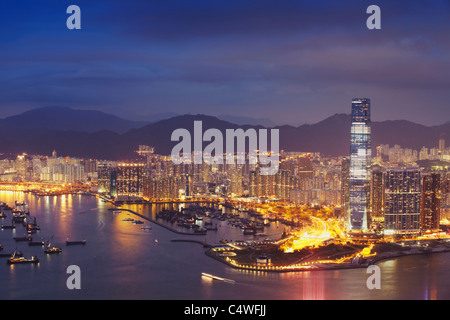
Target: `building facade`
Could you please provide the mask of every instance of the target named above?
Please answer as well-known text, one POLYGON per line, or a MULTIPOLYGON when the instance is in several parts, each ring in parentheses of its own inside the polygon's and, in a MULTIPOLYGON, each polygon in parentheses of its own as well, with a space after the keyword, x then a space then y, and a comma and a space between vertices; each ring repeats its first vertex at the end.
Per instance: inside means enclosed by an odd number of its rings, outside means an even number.
POLYGON ((370 99, 362 98, 352 99, 351 128, 350 165, 350 193, 348 219, 349 228, 353 231, 366 231, 368 226, 368 215, 370 208, 370 193, 371 139, 370 116, 370 99))
POLYGON ((116 178, 117 188, 117 196, 131 196, 138 197, 143 196, 144 184, 144 169, 145 165, 140 163, 119 163, 117 167, 117 174, 116 178))
POLYGON ((421 221, 420 217, 421 207, 421 194, 422 190, 421 183, 421 173, 419 169, 414 168, 412 169, 388 169, 385 176, 385 183, 384 218, 384 235, 410 235, 419 234, 421 221))
POLYGON ((421 214, 421 229, 424 231, 431 230, 435 230, 439 229, 440 214, 440 210, 441 202, 440 204, 441 182, 440 175, 437 173, 431 173, 423 176, 422 185, 422 191, 421 214))

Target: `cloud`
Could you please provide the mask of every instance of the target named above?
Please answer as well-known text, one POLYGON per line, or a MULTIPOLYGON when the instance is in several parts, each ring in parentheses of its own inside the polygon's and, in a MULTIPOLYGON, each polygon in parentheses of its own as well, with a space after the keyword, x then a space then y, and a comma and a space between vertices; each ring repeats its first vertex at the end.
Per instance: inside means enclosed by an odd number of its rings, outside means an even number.
POLYGON ((287 122, 296 117, 302 121, 315 121, 337 112, 348 112, 349 102, 353 96, 369 96, 375 101, 383 101, 383 106, 378 105, 380 118, 407 115, 421 121, 420 113, 424 103, 433 102, 427 110, 439 115, 427 121, 441 121, 443 116, 450 116, 448 109, 449 42, 447 32, 449 25, 449 3, 445 1, 399 3, 390 1, 377 1, 382 11, 382 30, 370 31, 365 27, 366 9, 372 3, 368 1, 299 1, 241 0, 219 1, 202 0, 182 1, 169 0, 165 1, 81 1, 77 3, 82 11, 82 31, 70 33, 65 27, 67 1, 49 1, 45 4, 31 3, 23 10, 11 1, 11 15, 2 14, 0 65, 0 81, 4 84, 0 89, 0 107, 58 105, 101 108, 105 111, 126 109, 140 114, 164 111, 221 114, 224 110, 245 116, 272 117, 287 122), (395 110, 388 104, 395 99, 397 103, 395 110), (6 23, 18 28, 5 28, 6 23))

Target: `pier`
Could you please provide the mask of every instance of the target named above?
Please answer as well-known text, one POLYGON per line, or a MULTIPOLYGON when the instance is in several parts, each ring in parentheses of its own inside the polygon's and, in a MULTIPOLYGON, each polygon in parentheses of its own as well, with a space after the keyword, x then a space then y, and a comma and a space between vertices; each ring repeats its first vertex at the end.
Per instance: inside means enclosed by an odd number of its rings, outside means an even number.
POLYGON ((174 239, 170 241, 173 242, 185 242, 196 243, 201 245, 206 248, 212 248, 213 246, 204 242, 198 240, 184 239, 174 239))
POLYGON ((122 211, 126 211, 131 213, 141 218, 151 222, 157 225, 175 233, 183 235, 204 235, 207 233, 205 232, 198 233, 190 232, 184 232, 174 229, 169 226, 159 222, 151 218, 138 213, 134 211, 128 209, 116 208, 111 208, 108 210, 113 211, 118 210, 122 211))

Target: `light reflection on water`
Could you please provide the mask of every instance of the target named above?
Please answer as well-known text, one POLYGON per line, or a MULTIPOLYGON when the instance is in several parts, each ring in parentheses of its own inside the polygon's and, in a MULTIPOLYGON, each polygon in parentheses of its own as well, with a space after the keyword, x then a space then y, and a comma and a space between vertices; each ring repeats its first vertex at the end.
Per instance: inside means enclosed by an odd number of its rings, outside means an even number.
MULTIPOLYGON (((193 237, 178 235, 156 225, 150 230, 141 230, 142 226, 123 221, 125 217, 134 217, 126 212, 114 214, 110 211, 111 205, 92 197, 73 195, 61 197, 37 197, 19 192, 7 192, 1 191, 0 200, 12 205, 16 199, 28 202, 31 216, 36 217, 41 230, 33 236, 33 240, 53 238, 54 245, 62 246, 63 252, 59 255, 44 255, 41 247, 30 247, 25 243, 16 243, 11 238, 26 232, 21 225, 14 230, 0 230, 0 242, 4 247, 3 253, 12 251, 16 248, 27 256, 36 255, 41 259, 39 265, 24 265, 6 266, 6 258, 0 258, 0 299, 237 299, 295 300, 348 299, 450 299, 450 272, 447 267, 450 260, 450 254, 444 253, 422 256, 411 256, 379 263, 381 270, 381 290, 368 290, 365 283, 369 275, 362 269, 291 273, 270 273, 234 269, 206 256, 202 245, 187 243, 175 243, 170 240, 193 237), (65 284, 67 279, 66 268, 72 264, 79 265, 82 271, 82 289, 78 291, 68 290, 65 284), (233 280, 235 284, 206 280, 201 276, 202 272, 233 280), (64 246, 67 238, 75 240, 87 239, 86 246, 64 246)), ((225 220, 221 234, 217 232, 206 236, 207 242, 213 242, 230 230, 229 238, 243 237, 238 231, 228 228, 225 220)), ((153 218, 162 207, 135 205, 128 208, 153 218)))

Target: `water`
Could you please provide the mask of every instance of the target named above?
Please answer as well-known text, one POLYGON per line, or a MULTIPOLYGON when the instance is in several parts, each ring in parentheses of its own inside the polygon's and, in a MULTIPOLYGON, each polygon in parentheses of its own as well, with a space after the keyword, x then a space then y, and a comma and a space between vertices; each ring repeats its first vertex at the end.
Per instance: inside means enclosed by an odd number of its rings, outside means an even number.
MULTIPOLYGON (((15 242, 12 237, 25 235, 25 228, 19 225, 13 230, 0 230, 0 242, 4 248, 3 253, 21 250, 26 258, 36 254, 41 259, 38 265, 20 265, 8 266, 5 258, 0 258, 0 299, 124 299, 177 300, 277 300, 332 299, 450 299, 450 253, 442 253, 404 257, 380 263, 381 273, 381 290, 369 290, 366 286, 366 281, 369 276, 364 269, 287 273, 270 273, 236 270, 206 256, 201 245, 193 243, 170 242, 174 239, 205 239, 204 236, 185 236, 176 234, 154 224, 151 230, 141 230, 142 226, 123 221, 126 217, 137 218, 125 212, 114 214, 110 211, 111 205, 89 196, 36 197, 30 194, 10 192, 0 192, 0 200, 12 205, 15 200, 28 201, 31 215, 36 217, 41 230, 33 236, 33 240, 53 239, 53 244, 61 247, 64 251, 58 255, 44 255, 42 247, 31 247, 25 242, 15 242), (69 276, 66 272, 69 265, 78 265, 81 270, 81 290, 69 290, 65 283, 69 276), (201 276, 202 272, 233 280, 234 283, 209 280, 201 276), (73 240, 87 239, 87 245, 65 246, 66 238, 73 240)), ((222 237, 237 240, 245 238, 236 230, 230 229, 226 232, 224 223, 217 232, 208 232, 206 240, 211 243, 222 237)), ((148 216, 155 214, 160 208, 141 206, 129 207, 148 216)), ((273 224, 268 233, 273 236, 282 231, 280 226, 273 224)))

